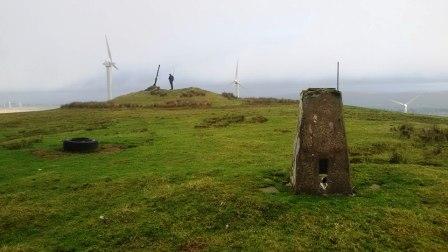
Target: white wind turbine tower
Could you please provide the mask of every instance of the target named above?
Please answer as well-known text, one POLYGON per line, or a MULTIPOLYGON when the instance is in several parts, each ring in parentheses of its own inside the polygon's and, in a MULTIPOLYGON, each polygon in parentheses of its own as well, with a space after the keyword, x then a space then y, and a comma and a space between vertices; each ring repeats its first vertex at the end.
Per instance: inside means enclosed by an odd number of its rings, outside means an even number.
POLYGON ((397 104, 402 106, 403 108, 403 112, 406 113, 408 112, 408 105, 410 105, 415 99, 419 97, 419 95, 418 95, 414 97, 407 102, 405 103, 400 102, 395 100, 390 100, 393 102, 397 104))
POLYGON ((118 70, 118 69, 115 63, 113 62, 111 53, 108 41, 106 34, 105 36, 107 49, 108 55, 108 59, 105 60, 103 64, 106 68, 107 80, 107 95, 108 100, 111 100, 112 98, 111 81, 112 83, 111 72, 111 67, 113 67, 118 70))
POLYGON ((237 60, 235 73, 235 77, 233 83, 235 86, 237 97, 238 98, 240 98, 240 89, 241 85, 239 80, 238 75, 239 61, 237 60))

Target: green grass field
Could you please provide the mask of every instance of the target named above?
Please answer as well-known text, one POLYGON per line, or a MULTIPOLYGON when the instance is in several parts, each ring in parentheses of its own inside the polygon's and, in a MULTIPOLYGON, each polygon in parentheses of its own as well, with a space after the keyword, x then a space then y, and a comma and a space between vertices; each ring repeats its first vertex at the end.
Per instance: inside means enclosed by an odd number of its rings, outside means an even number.
MULTIPOLYGON (((0 250, 140 250, 218 250, 229 249, 258 250, 399 250, 448 251, 448 139, 441 137, 425 140, 422 131, 437 125, 443 130, 448 123, 448 118, 419 116, 350 107, 345 107, 345 118, 355 190, 355 196, 321 196, 293 195, 288 184, 297 119, 297 105, 277 103, 248 105, 238 101, 218 100, 208 97, 213 106, 206 108, 141 108, 123 109, 68 108, 49 111, 0 115, 0 250), (84 135, 98 139, 102 146, 96 153, 70 154, 61 151, 61 140, 84 135), (230 118, 244 115, 244 120, 215 125, 204 123, 214 118, 230 118), (413 126, 409 138, 392 129, 403 125, 413 126), (279 193, 265 193, 259 189, 274 185, 279 193), (250 119, 258 116, 267 118, 265 122, 250 119)), ((129 101, 129 96, 115 99, 129 101)), ((144 102, 141 93, 138 100, 144 102)))

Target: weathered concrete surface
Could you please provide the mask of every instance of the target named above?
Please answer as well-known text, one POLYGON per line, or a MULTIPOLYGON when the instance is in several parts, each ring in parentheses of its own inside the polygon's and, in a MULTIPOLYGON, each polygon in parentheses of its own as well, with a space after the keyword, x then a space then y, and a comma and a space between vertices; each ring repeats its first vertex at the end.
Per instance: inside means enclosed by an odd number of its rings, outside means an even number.
POLYGON ((291 183, 296 193, 320 194, 352 194, 351 173, 349 164, 348 153, 343 116, 343 109, 342 100, 340 92, 334 89, 321 89, 312 88, 302 91, 300 100, 298 128, 294 151, 294 156, 291 175, 291 183))

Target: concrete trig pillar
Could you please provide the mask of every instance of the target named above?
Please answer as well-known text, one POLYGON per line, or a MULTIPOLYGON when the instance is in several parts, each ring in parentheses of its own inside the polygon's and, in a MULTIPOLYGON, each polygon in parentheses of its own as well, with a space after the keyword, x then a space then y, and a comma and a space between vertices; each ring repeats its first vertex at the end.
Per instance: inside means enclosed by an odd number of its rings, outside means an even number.
POLYGON ((294 151, 294 155, 291 176, 291 182, 295 193, 324 194, 352 194, 351 173, 349 163, 348 152, 343 115, 343 107, 341 93, 335 89, 331 88, 310 88, 301 92, 299 111, 299 119, 294 151))

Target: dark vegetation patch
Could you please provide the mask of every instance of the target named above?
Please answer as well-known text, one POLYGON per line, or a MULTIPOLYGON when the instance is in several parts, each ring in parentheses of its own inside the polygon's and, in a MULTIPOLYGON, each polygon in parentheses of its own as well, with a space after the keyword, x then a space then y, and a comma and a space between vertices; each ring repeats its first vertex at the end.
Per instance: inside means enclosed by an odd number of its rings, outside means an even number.
POLYGON ((23 137, 27 137, 39 135, 44 135, 48 133, 49 133, 49 131, 45 129, 36 128, 38 129, 24 130, 19 130, 18 133, 23 137))
POLYGON ((442 128, 437 125, 433 125, 432 127, 426 128, 422 128, 417 134, 418 139, 422 142, 425 143, 447 143, 448 141, 448 128, 442 128))
POLYGON ((189 89, 187 90, 182 92, 180 96, 181 97, 189 97, 200 96, 204 96, 207 94, 204 91, 195 89, 189 89))
POLYGON ((222 96, 228 99, 237 99, 237 97, 232 93, 228 92, 225 92, 221 93, 222 96))
MULTIPOLYGON (((20 129, 20 128, 16 131, 11 131, 4 135, 3 141, 13 141, 21 139, 25 137, 31 139, 38 138, 42 139, 43 136, 59 133, 69 132, 81 130, 91 131, 95 130, 106 129, 111 125, 112 121, 110 120, 102 120, 104 119, 96 120, 82 121, 84 118, 80 117, 80 123, 70 123, 70 121, 62 121, 62 124, 57 125, 55 121, 49 122, 46 128, 24 129, 20 129)), ((59 120, 58 118, 54 120, 59 120)))
POLYGON ((268 170, 264 172, 264 177, 269 179, 277 183, 286 184, 289 182, 289 171, 285 170, 268 170))
POLYGON ((86 131, 90 131, 97 130, 105 129, 109 128, 110 124, 110 121, 98 121, 93 123, 92 123, 88 125, 85 129, 86 131))
POLYGON ((16 150, 20 149, 29 148, 33 146, 33 144, 42 142, 42 137, 40 136, 32 136, 34 137, 29 137, 16 139, 10 140, 0 143, 0 147, 10 150, 16 150))
POLYGON ((411 138, 411 137, 415 130, 413 125, 408 123, 404 123, 406 124, 402 124, 397 127, 393 127, 392 126, 391 131, 394 131, 398 133, 400 137, 409 138, 407 139, 411 138))
POLYGON ((443 154, 448 145, 448 128, 440 126, 436 124, 419 127, 409 123, 405 123, 391 128, 391 131, 397 134, 399 138, 409 139, 410 143, 407 144, 418 150, 422 154, 420 155, 412 155, 412 153, 408 153, 409 146, 406 148, 395 148, 391 154, 388 161, 393 164, 406 163, 413 163, 421 165, 434 166, 442 166, 443 164, 438 157, 443 154), (409 157, 414 157, 411 159, 407 158, 409 157))
POLYGON ((245 122, 250 123, 263 123, 267 121, 268 119, 262 116, 257 116, 247 117, 243 115, 223 115, 225 116, 206 118, 199 124, 195 125, 195 128, 199 128, 220 127, 226 127, 232 124, 243 123, 245 122))
POLYGON ((363 163, 365 162, 363 158, 364 157, 351 157, 350 155, 350 163, 356 164, 359 163, 363 163))
POLYGON ((150 91, 149 92, 150 95, 158 96, 162 97, 167 95, 169 91, 168 90, 160 89, 154 89, 150 91))
POLYGON ((390 164, 407 163, 407 160, 405 156, 403 148, 407 145, 401 143, 391 142, 387 142, 379 141, 368 145, 352 147, 349 150, 350 163, 374 163, 379 164, 392 163, 390 164))
POLYGON ((250 123, 263 123, 268 121, 268 119, 266 117, 262 116, 252 116, 254 117, 250 117, 247 121, 250 123))
POLYGON ((176 108, 180 107, 199 108, 206 108, 211 106, 211 103, 207 101, 197 101, 178 99, 176 100, 172 100, 164 102, 151 104, 141 104, 125 103, 103 102, 74 102, 67 104, 62 105, 61 108, 90 108, 94 109, 97 108, 118 109, 125 108, 123 109, 146 108, 176 108))
POLYGON ((389 159, 389 163, 394 164, 407 163, 407 160, 404 154, 395 150, 391 155, 389 159))
POLYGON ((207 101, 198 101, 186 100, 178 99, 178 100, 163 102, 165 103, 155 104, 154 103, 155 107, 164 108, 173 108, 180 107, 199 108, 207 108, 211 106, 211 103, 207 101))
POLYGON ((244 122, 246 116, 242 115, 224 115, 226 116, 218 117, 213 117, 204 119, 203 122, 195 126, 197 128, 220 127, 226 127, 230 125, 231 124, 240 123, 244 122))
POLYGON ((120 104, 118 104, 111 102, 99 102, 91 101, 89 102, 73 102, 61 105, 61 108, 120 108, 120 104))
POLYGON ((406 123, 393 128, 392 126, 391 131, 398 133, 399 136, 410 139, 412 138, 414 141, 419 142, 425 144, 448 144, 448 128, 442 127, 436 124, 431 125, 433 126, 418 128, 415 127, 411 124, 406 123))
POLYGON ((380 154, 392 151, 399 147, 397 144, 389 142, 376 142, 368 145, 362 146, 351 147, 349 150, 350 156, 357 157, 362 157, 371 156, 373 155, 380 154))
POLYGON ((269 98, 244 98, 243 100, 245 104, 250 105, 261 105, 280 104, 298 104, 298 100, 288 99, 269 98))
POLYGON ((180 246, 178 250, 181 251, 186 251, 190 252, 195 251, 201 251, 205 250, 208 246, 206 242, 202 240, 198 239, 196 240, 189 240, 182 244, 180 246))

